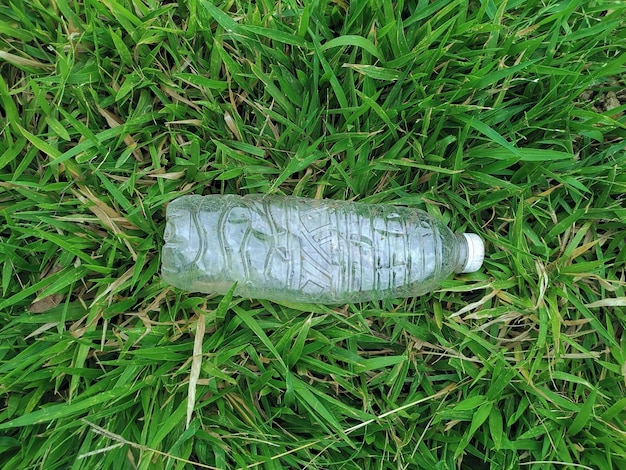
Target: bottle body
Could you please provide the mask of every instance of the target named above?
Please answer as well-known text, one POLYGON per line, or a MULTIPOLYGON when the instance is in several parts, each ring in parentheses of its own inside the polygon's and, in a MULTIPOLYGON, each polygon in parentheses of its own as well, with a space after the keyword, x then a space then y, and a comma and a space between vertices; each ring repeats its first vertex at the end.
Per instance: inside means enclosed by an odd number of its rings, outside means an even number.
POLYGON ((177 287, 190 291, 225 294, 237 281, 236 295, 270 300, 334 304, 416 296, 429 291, 453 272, 462 270, 468 255, 467 246, 462 236, 452 233, 446 226, 423 211, 411 208, 382 204, 368 204, 342 201, 305 199, 296 197, 215 195, 211 196, 184 196, 168 204, 162 274, 165 281, 177 287))

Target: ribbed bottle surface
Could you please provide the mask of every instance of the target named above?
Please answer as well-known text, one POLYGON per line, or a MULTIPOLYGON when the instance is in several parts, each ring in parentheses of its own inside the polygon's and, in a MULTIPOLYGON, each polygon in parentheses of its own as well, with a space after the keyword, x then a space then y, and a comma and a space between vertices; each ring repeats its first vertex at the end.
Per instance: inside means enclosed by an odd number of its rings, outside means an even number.
POLYGON ((334 304, 415 296, 425 293, 459 267, 464 251, 460 238, 439 221, 420 210, 399 206, 277 196, 251 195, 247 196, 213 195, 209 196, 183 196, 169 204, 162 260, 162 274, 165 281, 187 291, 224 294, 237 282, 236 295, 267 300, 334 304))

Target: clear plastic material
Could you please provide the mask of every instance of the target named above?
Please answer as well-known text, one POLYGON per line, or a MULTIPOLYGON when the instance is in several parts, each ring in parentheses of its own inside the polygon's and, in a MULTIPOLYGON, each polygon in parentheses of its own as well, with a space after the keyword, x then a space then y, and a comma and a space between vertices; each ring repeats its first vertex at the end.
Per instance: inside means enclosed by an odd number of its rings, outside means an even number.
MULTIPOLYGON (((212 195, 208 196, 184 196, 170 203, 167 208, 167 220, 162 258, 162 274, 165 282, 188 291, 225 294, 237 282, 235 294, 244 297, 283 301, 337 304, 416 296, 427 292, 452 273, 478 269, 483 261, 476 258, 476 248, 468 247, 468 234, 455 234, 439 221, 421 210, 400 206, 328 200, 317 200, 286 196, 261 196, 212 195)), ((481 249, 482 241, 472 234, 475 246, 477 238, 481 249)))

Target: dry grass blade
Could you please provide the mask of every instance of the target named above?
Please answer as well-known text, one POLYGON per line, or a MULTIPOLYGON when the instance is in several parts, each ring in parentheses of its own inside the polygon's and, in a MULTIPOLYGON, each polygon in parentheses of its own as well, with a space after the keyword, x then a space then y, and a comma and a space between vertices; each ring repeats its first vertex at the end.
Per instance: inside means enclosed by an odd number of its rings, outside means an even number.
POLYGON ((193 351, 189 381, 187 401, 186 428, 188 428, 192 418, 193 412, 195 406, 196 390, 201 369, 203 352, 202 348, 205 331, 205 326, 206 319, 204 314, 198 314, 195 333, 193 351))
MULTIPOLYGON (((63 299, 63 294, 57 293, 46 296, 42 298, 38 297, 33 301, 29 307, 29 311, 32 313, 42 313, 47 311, 55 307, 60 304, 63 299)), ((58 264, 54 264, 50 269, 45 270, 42 274, 42 279, 47 278, 62 270, 62 266, 58 264)))
POLYGON ((585 306, 589 308, 608 307, 626 307, 626 297, 617 297, 615 298, 611 298, 601 299, 601 300, 586 304, 585 306))
POLYGON ((41 69, 53 69, 54 65, 50 64, 46 64, 38 61, 31 58, 27 58, 23 57, 4 51, 0 51, 0 60, 3 60, 20 68, 24 67, 28 67, 41 69))
MULTIPOLYGON (((28 338, 36 337, 45 332, 59 325, 60 322, 51 322, 45 324, 38 328, 28 335, 25 339, 30 339, 28 338)), ((31 313, 33 313, 32 310, 31 313)))

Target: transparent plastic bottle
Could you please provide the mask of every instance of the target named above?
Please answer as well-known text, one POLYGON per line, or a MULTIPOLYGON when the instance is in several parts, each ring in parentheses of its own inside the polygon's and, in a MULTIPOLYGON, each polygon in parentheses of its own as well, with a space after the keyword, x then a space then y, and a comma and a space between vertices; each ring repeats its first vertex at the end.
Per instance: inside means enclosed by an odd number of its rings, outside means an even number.
POLYGON ((198 196, 182 196, 168 205, 164 245, 162 255, 162 276, 167 283, 188 291, 225 294, 237 282, 235 294, 244 297, 282 301, 337 304, 416 296, 427 292, 454 272, 473 272, 481 267, 484 255, 483 241, 476 234, 455 234, 440 221, 421 210, 388 204, 370 204, 343 201, 306 199, 301 197, 250 195, 246 196, 224 195, 198 196))

